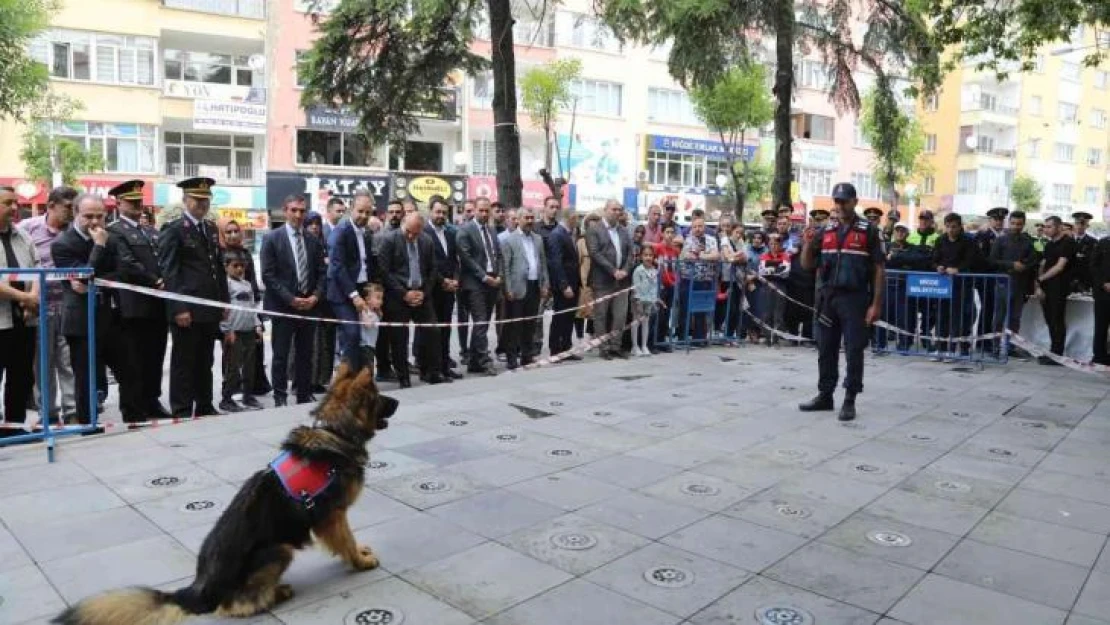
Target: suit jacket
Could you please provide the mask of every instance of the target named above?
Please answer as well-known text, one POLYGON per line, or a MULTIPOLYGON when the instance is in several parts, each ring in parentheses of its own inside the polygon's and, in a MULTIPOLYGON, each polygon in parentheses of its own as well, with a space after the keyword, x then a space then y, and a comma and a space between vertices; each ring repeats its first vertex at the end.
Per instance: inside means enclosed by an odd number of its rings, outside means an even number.
POLYGON ((1105 301, 1110 300, 1110 294, 1103 289, 1103 284, 1110 282, 1110 237, 1097 240, 1090 259, 1091 269, 1092 291, 1093 296, 1096 300, 1105 301))
MULTIPOLYGON (((479 229, 481 227, 476 220, 472 220, 459 229, 456 235, 456 242, 460 266, 460 288, 465 289, 478 289, 484 285, 483 281, 487 275, 487 258, 482 235, 479 229)), ((492 224, 488 224, 492 248, 494 255, 491 265, 494 272, 499 272, 502 264, 500 246, 492 224)))
MULTIPOLYGON (((119 260, 120 281, 139 286, 154 288, 161 277, 157 254, 157 233, 120 219, 107 227, 112 245, 119 260)), ((121 317, 128 319, 139 319, 144 318, 165 319, 165 300, 124 290, 117 293, 121 317)))
MULTIPOLYGON (((409 261, 408 242, 401 230, 396 230, 385 235, 382 239, 378 255, 386 297, 400 299, 409 289, 409 261)), ((421 234, 416 240, 419 257, 419 265, 421 286, 419 290, 423 291, 426 301, 430 301, 432 290, 439 282, 440 278, 436 269, 435 256, 432 248, 435 245, 427 235, 421 234)))
POLYGON ((307 263, 307 292, 300 293, 299 288, 295 252, 291 243, 287 227, 284 225, 267 233, 263 241, 260 256, 263 283, 265 288, 263 299, 263 310, 296 314, 304 314, 308 311, 296 311, 291 305, 294 298, 316 296, 319 301, 323 299, 326 285, 327 268, 323 246, 319 239, 310 235, 302 228, 302 238, 305 250, 307 263))
POLYGON ((433 226, 429 224, 425 229, 425 234, 432 240, 435 257, 436 268, 440 279, 456 279, 459 274, 460 267, 457 250, 457 232, 455 228, 447 223, 444 227, 444 238, 446 242, 446 249, 441 242, 433 226))
MULTIPOLYGON (((207 237, 186 215, 170 222, 163 228, 158 245, 159 264, 165 285, 165 291, 228 303, 228 290, 222 252, 218 243, 217 225, 208 219, 203 222, 207 237)), ((219 323, 223 316, 223 309, 168 300, 167 308, 170 319, 181 312, 190 312, 194 323, 219 323)))
POLYGON ((596 290, 620 289, 631 286, 631 271, 634 261, 632 253, 632 242, 626 230, 620 227, 616 229, 619 236, 620 250, 620 265, 617 264, 617 253, 604 222, 592 226, 586 233, 585 240, 591 263, 589 278, 589 286, 596 290), (617 281, 613 275, 617 269, 622 269, 628 273, 624 280, 617 281))
MULTIPOLYGON (((105 246, 95 245, 91 239, 87 240, 76 231, 74 225, 70 227, 51 243, 51 253, 56 269, 92 267, 96 277, 120 281, 118 259, 110 240, 105 246)), ((87 295, 75 293, 68 280, 62 282, 63 294, 63 303, 61 323, 63 336, 88 337, 88 310, 87 295)), ((97 288, 96 323, 98 336, 107 326, 112 313, 111 304, 112 291, 102 288, 97 288)))
POLYGON ((543 237, 534 232, 527 235, 519 229, 508 235, 502 248, 503 254, 503 261, 504 291, 514 299, 522 299, 527 295, 528 271, 528 264, 524 244, 526 236, 531 238, 537 258, 537 277, 541 291, 549 287, 549 280, 546 255, 543 237))
POLYGON ((577 249, 573 235, 562 223, 554 228, 546 239, 546 248, 547 260, 550 282, 554 291, 561 292, 568 286, 577 291, 581 286, 577 249))
MULTIPOLYGON (((359 251, 358 242, 359 233, 350 220, 344 220, 332 230, 328 245, 327 290, 327 299, 334 303, 350 302, 350 294, 357 290, 357 284, 363 261, 359 251)), ((375 263, 369 234, 365 230, 362 235, 364 244, 367 281, 375 281, 375 263)))

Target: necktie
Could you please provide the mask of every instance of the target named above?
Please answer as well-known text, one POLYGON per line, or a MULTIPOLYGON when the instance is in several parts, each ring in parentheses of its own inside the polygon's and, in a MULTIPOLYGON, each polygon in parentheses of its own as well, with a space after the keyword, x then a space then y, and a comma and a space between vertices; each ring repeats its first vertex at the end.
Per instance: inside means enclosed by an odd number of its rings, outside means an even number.
POLYGON ((408 254, 409 276, 408 285, 410 289, 418 289, 420 286, 420 272, 418 251, 416 243, 411 241, 407 243, 408 254))
POLYGON ((302 235, 300 231, 294 231, 296 269, 299 289, 302 294, 308 292, 307 258, 302 235))
POLYGON ((492 271, 494 266, 494 254, 492 240, 487 226, 479 224, 479 227, 482 233, 484 242, 487 259, 487 270, 492 271))

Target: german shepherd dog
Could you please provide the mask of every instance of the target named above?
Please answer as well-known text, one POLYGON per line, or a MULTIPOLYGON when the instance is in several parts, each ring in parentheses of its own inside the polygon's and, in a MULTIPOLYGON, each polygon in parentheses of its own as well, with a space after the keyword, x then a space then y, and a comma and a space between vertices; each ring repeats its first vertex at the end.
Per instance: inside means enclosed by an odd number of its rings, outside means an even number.
POLYGON ((67 625, 171 625, 192 616, 214 612, 223 617, 248 617, 265 611, 293 596, 292 587, 279 581, 294 557, 294 552, 310 544, 314 535, 326 548, 358 570, 375 569, 380 563, 369 547, 357 545, 345 515, 364 487, 364 468, 369 458, 366 446, 378 430, 385 429, 399 402, 378 393, 369 367, 355 373, 344 363, 339 369, 327 394, 314 410, 315 425, 292 428, 281 448, 297 467, 326 467, 330 483, 309 502, 292 494, 276 463, 254 474, 244 484, 205 539, 200 550, 195 581, 190 586, 168 593, 149 588, 123 589, 88 598, 66 610, 52 622, 67 625))

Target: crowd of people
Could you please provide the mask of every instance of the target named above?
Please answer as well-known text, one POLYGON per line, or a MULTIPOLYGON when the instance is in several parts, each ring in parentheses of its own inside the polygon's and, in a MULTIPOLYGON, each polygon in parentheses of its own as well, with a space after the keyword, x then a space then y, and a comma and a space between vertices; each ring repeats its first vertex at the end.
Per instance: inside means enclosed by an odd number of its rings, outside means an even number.
MULTIPOLYGON (((538 208, 509 209, 482 196, 452 207, 442 197, 431 197, 423 213, 412 200, 394 200, 381 208, 367 191, 357 192, 349 204, 332 197, 322 214, 308 213, 303 196, 286 197, 281 208, 285 223, 265 233, 257 261, 243 245, 243 224, 208 218, 214 180, 196 177, 182 182, 183 213, 158 229, 142 205, 142 181, 128 181, 110 191, 118 206, 110 223, 102 198, 62 186, 51 191, 45 213, 18 222, 15 192, 0 186, 0 268, 87 268, 117 288, 95 287, 95 368, 89 371, 88 279, 45 281, 46 327, 39 327, 38 280, 0 279, 0 367, 5 379, 3 413, 11 423, 40 404, 36 331, 45 333, 53 418, 70 423, 90 422, 89 377, 96 379, 97 403, 106 401, 109 370, 119 384, 120 413, 125 422, 210 415, 260 408, 259 396, 272 393, 275 405, 312 402, 327 386, 336 362, 375 369, 377 380, 410 387, 415 377, 427 384, 449 383, 466 375, 490 376, 537 362, 544 348, 560 359, 581 359, 585 334, 606 339, 597 349, 603 359, 645 356, 670 349, 675 337, 704 345, 712 334, 731 343, 771 343, 814 336, 816 272, 802 266, 800 250, 815 232, 836 222, 827 210, 815 209, 803 225, 792 221, 792 208, 764 210, 759 227, 745 226, 725 214, 711 230, 699 211, 686 229, 676 223, 674 204, 652 205, 640 224, 615 200, 584 216, 551 196, 538 208), (717 307, 708 314, 688 315, 691 292, 714 290, 717 307), (171 344, 168 410, 160 401, 166 345, 171 344), (215 343, 221 343, 222 387, 214 390, 215 343), (264 366, 268 323, 272 360, 264 366), (553 311, 549 328, 542 321, 546 308, 553 311), (496 336, 495 350, 488 344, 491 324, 496 336)), ((1093 290, 1096 303, 1095 362, 1106 364, 1106 329, 1110 322, 1110 240, 1097 241, 1085 231, 1091 215, 1077 212, 1071 232, 1054 216, 1027 235, 1023 213, 992 209, 984 226, 970 233, 957 213, 944 216, 944 232, 937 231, 931 211, 920 211, 914 231, 898 223, 900 215, 869 207, 863 214, 881 235, 887 268, 948 274, 1009 274, 1012 289, 986 294, 991 312, 1008 305, 1009 330, 1019 331, 1022 305, 1029 297, 1042 300, 1055 354, 1062 353, 1064 309, 1070 291, 1093 290)), ((931 327, 918 327, 930 312, 896 304, 909 300, 889 280, 884 319, 907 335, 922 333, 941 338, 968 326, 938 314, 931 327)), ((984 330, 999 330, 1005 315, 981 316, 984 330)), ((885 347, 887 335, 875 333, 876 347, 885 347)))

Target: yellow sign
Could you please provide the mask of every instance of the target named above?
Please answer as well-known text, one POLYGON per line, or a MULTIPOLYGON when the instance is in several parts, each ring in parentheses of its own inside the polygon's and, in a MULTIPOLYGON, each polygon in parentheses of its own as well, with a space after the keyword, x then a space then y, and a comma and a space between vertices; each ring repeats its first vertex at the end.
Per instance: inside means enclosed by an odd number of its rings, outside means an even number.
POLYGON ((439 195, 445 198, 450 198, 452 190, 450 184, 445 180, 441 178, 430 176, 421 176, 413 179, 408 186, 408 191, 412 198, 419 202, 426 202, 434 195, 439 195))
POLYGON ((218 219, 226 221, 235 221, 243 230, 265 230, 268 226, 268 212, 264 210, 256 210, 229 208, 218 208, 216 211, 218 219))

